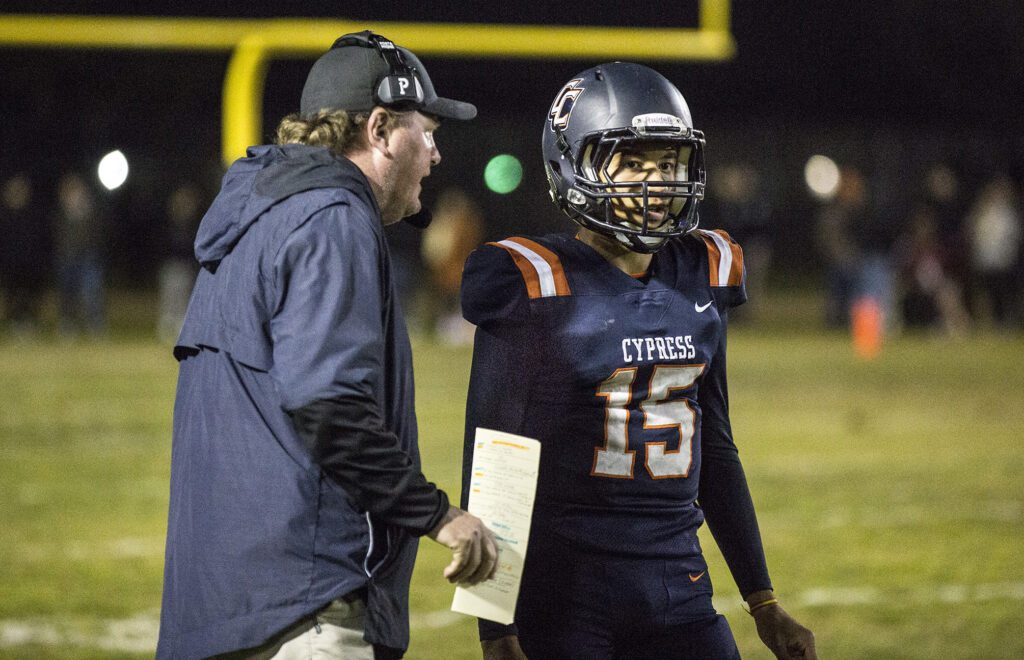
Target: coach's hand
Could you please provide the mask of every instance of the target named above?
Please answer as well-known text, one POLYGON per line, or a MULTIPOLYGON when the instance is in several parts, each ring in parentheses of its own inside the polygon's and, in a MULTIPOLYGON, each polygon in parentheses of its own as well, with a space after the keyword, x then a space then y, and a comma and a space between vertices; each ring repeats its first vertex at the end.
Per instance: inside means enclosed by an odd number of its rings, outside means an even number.
POLYGON ((453 552, 453 560, 444 570, 443 575, 452 583, 473 585, 493 577, 497 567, 498 548, 492 532, 476 517, 461 509, 450 505, 448 511, 436 528, 429 533, 430 538, 450 548, 453 552))
POLYGON ((786 613, 777 602, 761 607, 755 607, 757 603, 762 603, 773 598, 770 591, 758 593, 768 595, 748 596, 759 637, 779 660, 817 660, 813 633, 786 613))
POLYGON ((493 640, 482 640, 481 644, 484 660, 528 660, 520 647, 517 636, 510 635, 493 640))

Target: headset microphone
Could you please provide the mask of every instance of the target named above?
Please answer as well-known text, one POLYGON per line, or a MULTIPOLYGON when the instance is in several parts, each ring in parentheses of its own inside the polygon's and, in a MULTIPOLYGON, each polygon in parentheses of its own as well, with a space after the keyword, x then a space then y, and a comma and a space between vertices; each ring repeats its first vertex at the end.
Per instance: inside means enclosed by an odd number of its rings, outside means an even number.
POLYGON ((424 229, 432 222, 432 212, 425 207, 422 207, 420 211, 405 218, 404 221, 413 226, 419 229, 424 229))

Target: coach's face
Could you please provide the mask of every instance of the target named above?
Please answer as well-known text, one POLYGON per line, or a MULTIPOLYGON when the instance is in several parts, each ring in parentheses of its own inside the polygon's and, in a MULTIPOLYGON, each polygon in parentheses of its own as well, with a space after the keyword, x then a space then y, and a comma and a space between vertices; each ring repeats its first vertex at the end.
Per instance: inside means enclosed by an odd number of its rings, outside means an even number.
POLYGON ((402 121, 392 130, 389 139, 389 150, 391 154, 391 162, 385 177, 385 188, 388 200, 386 213, 385 204, 381 204, 384 223, 390 224, 420 211, 422 205, 420 199, 422 179, 429 175, 431 167, 438 164, 441 158, 434 141, 434 132, 439 126, 439 121, 419 112, 411 112, 404 116, 402 121))

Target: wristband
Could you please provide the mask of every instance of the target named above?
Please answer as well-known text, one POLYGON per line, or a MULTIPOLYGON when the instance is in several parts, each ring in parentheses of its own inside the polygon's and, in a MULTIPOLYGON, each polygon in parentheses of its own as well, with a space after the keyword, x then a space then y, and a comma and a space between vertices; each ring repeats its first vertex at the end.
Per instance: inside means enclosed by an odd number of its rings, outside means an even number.
POLYGON ((747 610, 748 614, 752 615, 758 610, 770 605, 775 604, 779 602, 777 598, 772 598, 761 602, 751 607, 747 610))

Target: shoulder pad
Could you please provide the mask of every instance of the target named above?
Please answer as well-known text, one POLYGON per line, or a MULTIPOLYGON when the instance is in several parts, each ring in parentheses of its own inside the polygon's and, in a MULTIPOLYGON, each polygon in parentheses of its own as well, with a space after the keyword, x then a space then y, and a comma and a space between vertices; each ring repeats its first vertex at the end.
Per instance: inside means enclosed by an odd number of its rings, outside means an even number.
POLYGON ((707 250, 709 262, 709 282, 712 287, 731 287, 743 285, 744 269, 742 249, 724 230, 696 230, 695 234, 703 241, 707 250))
POLYGON ((522 237, 513 237, 490 244, 501 247, 508 251, 522 275, 530 299, 556 296, 570 295, 571 292, 560 259, 555 253, 536 242, 522 237))
POLYGON ((513 237, 502 241, 488 243, 471 253, 464 267, 461 291, 462 311, 465 318, 476 325, 506 322, 521 322, 529 316, 529 303, 536 299, 570 294, 569 286, 560 260, 556 254, 536 241, 520 237, 513 237))

